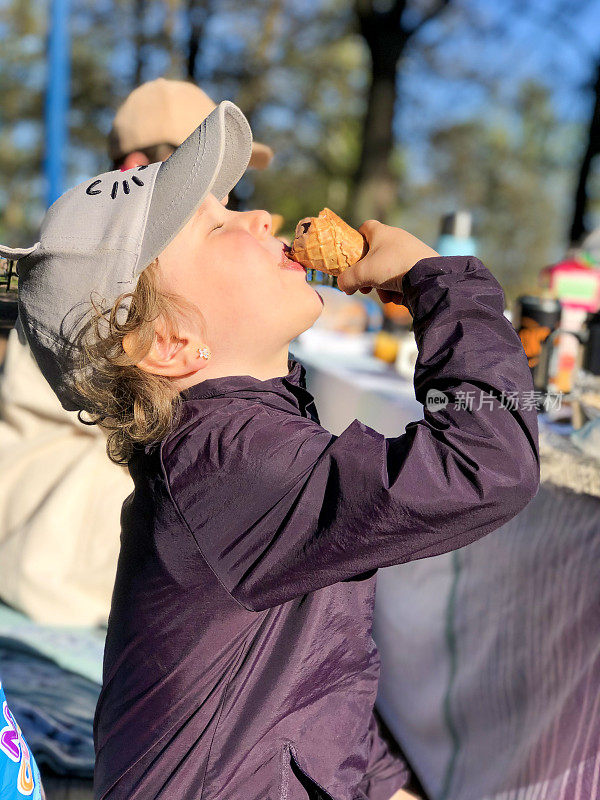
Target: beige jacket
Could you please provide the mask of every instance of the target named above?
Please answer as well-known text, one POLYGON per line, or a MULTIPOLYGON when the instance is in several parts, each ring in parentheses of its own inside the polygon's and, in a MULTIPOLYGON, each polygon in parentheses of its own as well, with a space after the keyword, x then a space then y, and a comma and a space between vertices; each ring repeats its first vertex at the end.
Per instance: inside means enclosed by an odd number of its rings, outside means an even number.
POLYGON ((0 376, 0 599, 44 624, 92 625, 107 621, 119 547, 121 504, 134 487, 127 470, 110 462, 106 454, 104 433, 96 426, 84 426, 74 413, 63 409, 38 369, 17 323, 8 340, 3 372, 0 376))

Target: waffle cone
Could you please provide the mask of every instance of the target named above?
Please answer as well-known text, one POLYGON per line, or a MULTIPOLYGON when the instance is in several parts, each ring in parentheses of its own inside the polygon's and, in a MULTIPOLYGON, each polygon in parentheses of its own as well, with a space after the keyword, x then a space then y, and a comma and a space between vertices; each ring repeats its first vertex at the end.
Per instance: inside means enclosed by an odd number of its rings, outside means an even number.
POLYGON ((363 236, 328 208, 324 208, 317 217, 308 217, 301 220, 297 226, 289 257, 298 262, 308 269, 315 269, 337 277, 350 266, 355 263, 366 253, 368 246, 363 236))

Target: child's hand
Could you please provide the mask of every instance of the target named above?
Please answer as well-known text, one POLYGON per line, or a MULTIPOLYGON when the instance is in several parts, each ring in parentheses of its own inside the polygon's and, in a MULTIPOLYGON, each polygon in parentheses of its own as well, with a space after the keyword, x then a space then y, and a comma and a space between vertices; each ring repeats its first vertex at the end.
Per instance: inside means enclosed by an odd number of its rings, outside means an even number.
POLYGON ((364 257, 344 271, 338 278, 338 288, 351 296, 357 289, 366 294, 375 288, 382 302, 391 302, 402 305, 402 279, 405 273, 421 259, 438 256, 438 253, 415 237, 402 229, 386 225, 375 220, 367 220, 359 229, 369 243, 369 251, 364 257))

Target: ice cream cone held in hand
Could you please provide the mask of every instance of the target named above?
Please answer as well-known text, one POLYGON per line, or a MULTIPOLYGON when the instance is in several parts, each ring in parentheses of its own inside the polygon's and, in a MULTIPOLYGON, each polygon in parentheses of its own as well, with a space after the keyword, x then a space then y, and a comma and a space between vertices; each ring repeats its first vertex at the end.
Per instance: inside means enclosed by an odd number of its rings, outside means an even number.
POLYGON ((301 220, 297 226, 289 257, 301 264, 306 268, 318 270, 337 277, 364 256, 368 250, 368 244, 363 236, 328 208, 324 208, 317 217, 308 217, 301 220))

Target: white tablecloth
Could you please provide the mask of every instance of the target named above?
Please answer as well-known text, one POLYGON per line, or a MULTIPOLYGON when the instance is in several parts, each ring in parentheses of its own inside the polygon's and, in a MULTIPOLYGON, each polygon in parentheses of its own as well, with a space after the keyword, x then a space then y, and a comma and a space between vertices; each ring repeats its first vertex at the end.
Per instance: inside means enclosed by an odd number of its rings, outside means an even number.
MULTIPOLYGON (((454 553, 379 570, 374 634, 383 661, 378 706, 432 800, 598 800, 600 792, 600 499, 543 484, 536 498, 513 521, 475 543, 454 553)), ((350 367, 326 357, 303 352, 299 347, 294 351, 307 368, 307 378, 324 426, 336 434, 357 418, 388 436, 400 435, 407 423, 423 415, 410 384, 366 358, 350 367)))

